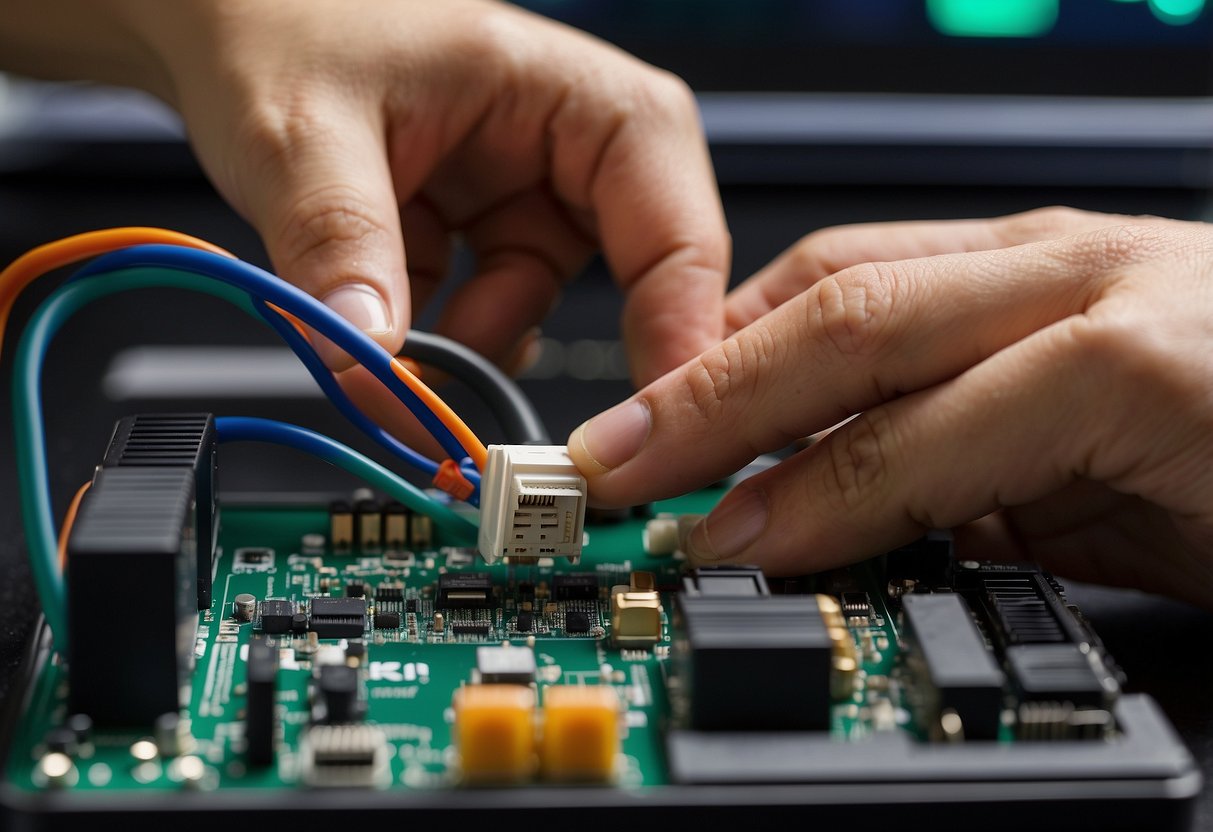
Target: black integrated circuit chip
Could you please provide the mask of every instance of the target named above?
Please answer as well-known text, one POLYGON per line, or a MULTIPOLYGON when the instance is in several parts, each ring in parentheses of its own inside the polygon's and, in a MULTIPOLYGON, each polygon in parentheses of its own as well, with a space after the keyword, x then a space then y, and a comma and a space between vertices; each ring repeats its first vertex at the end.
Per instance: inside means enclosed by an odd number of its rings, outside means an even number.
POLYGON ((374 629, 378 630, 389 629, 399 629, 401 625, 401 616, 399 612, 379 612, 374 617, 374 629))
POLYGON ((310 603, 309 629, 317 634, 318 638, 356 638, 362 635, 367 623, 367 602, 360 598, 344 598, 314 597, 310 603))
POLYGON ((588 633, 590 629, 590 619, 588 613, 574 610, 566 613, 565 618, 565 626, 564 628, 566 633, 588 633))
POLYGON ((599 596, 599 584, 597 574, 592 572, 573 572, 555 575, 552 581, 552 588, 553 598, 558 601, 585 600, 596 600, 599 596))
POLYGON ((515 629, 520 632, 529 632, 533 630, 534 624, 534 618, 533 613, 527 612, 521 612, 517 615, 515 629))
POLYGON ((266 599, 261 606, 261 629, 268 634, 282 634, 290 632, 295 612, 295 606, 291 601, 282 599, 266 599))
POLYGON ((396 585, 381 585, 376 588, 374 596, 376 601, 385 602, 399 602, 403 600, 403 587, 396 585))
POLYGON ((437 606, 444 609, 455 608, 481 608, 492 605, 493 586, 488 572, 474 572, 472 573, 446 573, 439 576, 437 598, 437 606))

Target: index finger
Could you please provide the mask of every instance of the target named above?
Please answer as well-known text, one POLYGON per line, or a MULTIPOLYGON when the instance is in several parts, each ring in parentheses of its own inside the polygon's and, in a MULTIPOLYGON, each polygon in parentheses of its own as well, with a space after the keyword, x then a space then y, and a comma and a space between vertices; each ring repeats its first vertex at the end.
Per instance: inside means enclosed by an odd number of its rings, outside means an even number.
POLYGON ((622 326, 634 382, 644 385, 717 342, 723 334, 724 292, 727 282, 731 245, 693 93, 676 77, 647 69, 615 83, 586 85, 595 92, 582 96, 570 95, 552 121, 554 182, 564 198, 593 212, 606 260, 626 298, 622 326))

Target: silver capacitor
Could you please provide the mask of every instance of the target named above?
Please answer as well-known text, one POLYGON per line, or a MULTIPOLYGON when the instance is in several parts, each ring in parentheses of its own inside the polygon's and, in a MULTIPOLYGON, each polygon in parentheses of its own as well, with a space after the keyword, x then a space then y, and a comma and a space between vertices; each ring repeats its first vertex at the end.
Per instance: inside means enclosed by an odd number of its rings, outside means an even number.
POLYGON ((234 615, 237 620, 243 622, 249 622, 253 620, 256 610, 257 601, 254 595, 247 593, 242 593, 235 596, 234 601, 234 615))

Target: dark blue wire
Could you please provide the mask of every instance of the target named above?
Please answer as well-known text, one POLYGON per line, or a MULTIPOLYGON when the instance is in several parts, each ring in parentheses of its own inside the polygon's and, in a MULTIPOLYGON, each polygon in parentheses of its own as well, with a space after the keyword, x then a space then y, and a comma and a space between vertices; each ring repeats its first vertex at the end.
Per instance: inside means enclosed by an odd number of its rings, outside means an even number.
POLYGON ((168 245, 140 245, 102 255, 75 273, 73 280, 108 271, 146 266, 170 268, 192 272, 236 286, 254 297, 273 304, 296 316, 362 364, 404 403, 453 459, 462 460, 471 455, 430 409, 391 369, 391 355, 359 329, 306 293, 275 276, 248 263, 197 249, 168 245))

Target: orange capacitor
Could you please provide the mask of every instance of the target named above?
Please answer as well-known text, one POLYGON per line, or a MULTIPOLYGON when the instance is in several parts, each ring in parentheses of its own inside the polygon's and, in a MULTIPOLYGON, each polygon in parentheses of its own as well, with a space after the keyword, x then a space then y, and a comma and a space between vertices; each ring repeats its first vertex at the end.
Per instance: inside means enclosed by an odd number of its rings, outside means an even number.
POLYGON ((554 685, 544 688, 543 727, 543 740, 541 745, 542 769, 545 778, 559 780, 594 781, 600 782, 612 779, 616 758, 620 750, 620 702, 615 690, 611 686, 554 685))
POLYGON ((533 688, 511 684, 464 685, 454 693, 453 702, 455 716, 454 737, 459 752, 464 780, 471 783, 505 783, 525 781, 534 775, 536 765, 534 741, 535 694, 533 688))

